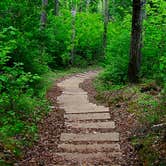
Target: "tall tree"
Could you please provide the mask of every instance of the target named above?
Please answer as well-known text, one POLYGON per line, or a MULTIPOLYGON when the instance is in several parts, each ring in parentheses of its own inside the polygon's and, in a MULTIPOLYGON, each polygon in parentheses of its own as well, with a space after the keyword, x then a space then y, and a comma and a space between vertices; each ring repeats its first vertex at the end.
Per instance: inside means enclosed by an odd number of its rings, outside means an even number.
POLYGON ((107 28, 108 30, 107 26, 108 28, 109 16, 109 0, 104 0, 104 25, 103 40, 103 55, 105 55, 105 51, 107 44, 107 28))
POLYGON ((47 18, 47 14, 46 9, 48 4, 48 0, 42 0, 42 6, 41 19, 41 28, 44 28, 46 26, 47 18))
POLYGON ((55 0, 55 3, 54 12, 57 17, 59 13, 59 0, 55 0))
POLYGON ((74 64, 74 60, 75 48, 75 43, 76 29, 75 25, 76 19, 77 8, 77 4, 73 2, 72 3, 72 11, 71 9, 72 17, 72 38, 71 43, 72 41, 71 55, 71 64, 73 65, 74 64))
POLYGON ((128 69, 128 77, 130 82, 133 83, 137 83, 139 80, 139 75, 141 63, 141 57, 142 39, 142 31, 143 13, 142 15, 143 10, 144 0, 133 0, 133 8, 132 25, 131 41, 130 56, 130 57, 128 69))
POLYGON ((86 0, 86 12, 90 11, 89 10, 89 8, 90 0, 86 0))

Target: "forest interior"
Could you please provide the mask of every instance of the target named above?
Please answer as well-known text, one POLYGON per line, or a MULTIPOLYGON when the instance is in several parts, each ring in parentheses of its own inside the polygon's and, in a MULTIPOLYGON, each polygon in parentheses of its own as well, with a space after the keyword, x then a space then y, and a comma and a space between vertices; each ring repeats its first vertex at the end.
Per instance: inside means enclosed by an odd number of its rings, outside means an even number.
POLYGON ((0 166, 51 166, 55 165, 86 166, 100 165, 107 166, 166 166, 166 0, 160 0, 0 0, 0 166))

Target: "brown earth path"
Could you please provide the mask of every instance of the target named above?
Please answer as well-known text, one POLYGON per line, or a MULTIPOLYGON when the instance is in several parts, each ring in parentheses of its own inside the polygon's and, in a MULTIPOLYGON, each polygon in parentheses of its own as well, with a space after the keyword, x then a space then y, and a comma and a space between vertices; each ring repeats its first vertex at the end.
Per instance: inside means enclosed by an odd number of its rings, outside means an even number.
POLYGON ((57 98, 58 103, 60 108, 64 110, 64 120, 65 128, 60 137, 60 142, 59 142, 57 151, 54 155, 54 161, 58 161, 53 165, 90 166, 96 165, 113 166, 119 166, 120 164, 119 162, 122 155, 119 142, 120 142, 120 138, 119 133, 115 131, 116 126, 115 121, 112 121, 109 112, 109 108, 102 106, 98 106, 95 104, 89 102, 87 93, 82 89, 78 86, 87 79, 89 79, 94 77, 99 73, 94 71, 84 73, 75 75, 64 80, 57 84, 62 90, 62 94, 57 98))

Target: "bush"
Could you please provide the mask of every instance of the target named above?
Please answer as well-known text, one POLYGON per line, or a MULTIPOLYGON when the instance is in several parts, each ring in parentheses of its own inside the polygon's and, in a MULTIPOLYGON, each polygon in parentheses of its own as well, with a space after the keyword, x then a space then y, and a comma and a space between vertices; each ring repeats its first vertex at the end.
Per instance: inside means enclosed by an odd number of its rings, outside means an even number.
MULTIPOLYGON (((80 60, 79 65, 81 62, 83 58, 87 63, 88 64, 92 64, 98 60, 102 58, 101 51, 102 42, 103 28, 102 17, 98 14, 82 13, 78 13, 76 19, 76 32, 75 47, 76 57, 79 56, 80 58, 80 60)), ((77 62, 76 63, 77 65, 77 62)))
MULTIPOLYGON (((102 38, 103 28, 101 16, 99 14, 95 14, 85 13, 81 12, 83 13, 77 13, 76 17, 75 28, 76 34, 74 42, 74 53, 75 51, 74 60, 74 65, 77 66, 86 66, 89 64, 94 64, 101 56, 101 52, 102 38)), ((71 53, 72 45, 73 43, 71 42, 72 36, 72 18, 71 13, 70 11, 62 10, 60 16, 56 17, 51 13, 49 15, 49 22, 48 27, 46 31, 46 34, 48 34, 46 41, 47 48, 47 52, 52 55, 52 56, 54 60, 54 65, 52 62, 50 65, 55 68, 56 67, 66 67, 70 65, 71 59, 71 53)))
MULTIPOLYGON (((30 143, 35 137, 37 129, 35 125, 40 118, 42 114, 46 112, 48 109, 46 101, 42 99, 35 95, 35 91, 32 87, 32 84, 34 84, 41 79, 37 74, 33 74, 29 72, 24 71, 24 63, 14 62, 11 56, 17 47, 17 39, 11 38, 10 40, 6 34, 6 29, 0 34, 0 35, 3 40, 0 43, 0 95, 0 138, 0 144, 5 150, 10 152, 14 156, 20 156, 22 147, 29 142, 30 143)), ((17 31, 11 27, 7 29, 10 35, 15 35, 17 31)), ((5 155, 1 158, 5 160, 5 155)))
POLYGON ((141 72, 142 76, 147 77, 152 77, 157 79, 155 80, 160 80, 162 83, 163 81, 162 79, 163 77, 160 70, 161 64, 163 60, 161 60, 165 55, 166 47, 165 43, 166 41, 165 37, 166 33, 165 31, 166 25, 165 16, 165 12, 166 2, 162 0, 158 0, 160 1, 153 1, 150 5, 150 3, 145 6, 147 6, 146 8, 147 16, 144 22, 145 31, 144 34, 143 38, 144 38, 143 50, 142 51, 143 55, 142 62, 142 68, 141 72))
POLYGON ((111 81, 114 84, 124 84, 127 80, 128 63, 130 39, 130 23, 131 16, 129 15, 124 21, 120 23, 118 22, 111 22, 108 27, 108 43, 106 52, 105 63, 104 62, 105 70, 102 75, 101 78, 104 79, 107 83, 107 81, 111 81))

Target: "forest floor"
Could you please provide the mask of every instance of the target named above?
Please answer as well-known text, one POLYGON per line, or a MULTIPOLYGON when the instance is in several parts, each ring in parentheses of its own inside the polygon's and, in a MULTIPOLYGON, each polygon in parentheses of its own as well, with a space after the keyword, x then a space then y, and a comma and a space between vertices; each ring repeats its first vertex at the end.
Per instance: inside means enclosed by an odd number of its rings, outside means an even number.
POLYGON ((136 149, 131 143, 131 139, 138 131, 140 125, 134 114, 126 111, 126 103, 124 102, 112 106, 106 105, 101 106, 101 102, 96 100, 98 95, 93 85, 93 77, 96 76, 96 72, 85 72, 87 73, 77 74, 59 79, 55 83, 53 87, 47 92, 47 98, 51 101, 52 105, 50 106, 52 110, 47 117, 45 117, 39 125, 39 140, 33 148, 27 150, 26 156, 23 161, 15 165, 24 166, 42 166, 65 165, 79 166, 80 165, 106 165, 136 166, 140 165, 136 149))
POLYGON ((55 84, 48 92, 47 97, 51 101, 53 110, 48 115, 39 125, 40 138, 38 143, 33 148, 28 151, 24 160, 18 164, 24 166, 35 165, 91 165, 128 165, 136 165, 137 161, 136 154, 128 139, 133 129, 137 123, 132 116, 127 113, 121 108, 118 112, 112 111, 114 110, 103 106, 99 106, 95 97, 97 93, 92 84, 92 77, 96 75, 96 72, 89 72, 87 73, 79 74, 59 79, 55 84), (63 102, 63 107, 58 104, 57 97, 61 105, 63 102))

